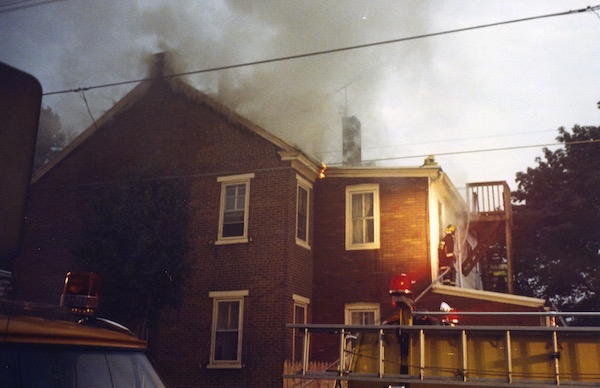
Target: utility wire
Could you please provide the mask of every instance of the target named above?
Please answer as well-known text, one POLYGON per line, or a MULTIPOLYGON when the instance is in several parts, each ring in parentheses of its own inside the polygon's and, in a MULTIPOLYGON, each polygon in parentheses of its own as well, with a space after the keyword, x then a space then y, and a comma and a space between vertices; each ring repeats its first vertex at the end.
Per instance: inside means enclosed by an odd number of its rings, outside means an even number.
POLYGON ((64 0, 14 0, 12 1, 4 1, 0 2, 0 13, 6 13, 22 9, 34 7, 57 2, 64 0))
MULTIPOLYGON (((171 78, 232 69, 243 67, 259 65, 277 62, 330 54, 396 43, 439 36, 456 33, 522 22, 581 13, 586 12, 594 12, 600 9, 600 5, 596 6, 556 13, 530 17, 463 28, 396 39, 326 50, 275 58, 222 66, 167 75, 162 76, 165 78, 171 78)), ((104 84, 82 88, 57 91, 44 93, 44 96, 84 91, 93 89, 110 87, 142 82, 154 79, 150 77, 138 79, 104 84)))
MULTIPOLYGON (((527 135, 539 133, 556 132, 556 129, 548 129, 544 130, 530 131, 524 132, 499 134, 469 137, 448 139, 431 140, 422 142, 404 143, 370 147, 362 147, 362 150, 374 150, 388 148, 395 148, 428 144, 441 143, 445 144, 454 142, 471 141, 481 139, 487 139, 511 136, 511 137, 523 135, 527 135)), ((341 148, 336 150, 322 150, 314 151, 315 154, 323 155, 325 154, 342 153, 341 148)))
MULTIPOLYGON (((514 146, 497 148, 481 149, 461 151, 457 151, 437 153, 432 154, 436 156, 442 156, 457 155, 477 153, 487 152, 504 151, 519 149, 543 147, 567 146, 600 143, 600 139, 591 139, 589 140, 585 140, 561 143, 559 142, 555 143, 551 143, 531 145, 514 146)), ((385 158, 380 158, 365 160, 362 162, 373 162, 388 161, 402 159, 406 159, 421 158, 430 156, 432 153, 427 154, 406 156, 400 156, 385 158)), ((339 165, 343 163, 331 163, 329 165, 339 165)))
POLYGON ((85 91, 81 89, 80 93, 83 100, 86 106, 87 110, 88 113, 93 123, 95 129, 98 129, 96 122, 91 112, 87 99, 85 95, 85 91))

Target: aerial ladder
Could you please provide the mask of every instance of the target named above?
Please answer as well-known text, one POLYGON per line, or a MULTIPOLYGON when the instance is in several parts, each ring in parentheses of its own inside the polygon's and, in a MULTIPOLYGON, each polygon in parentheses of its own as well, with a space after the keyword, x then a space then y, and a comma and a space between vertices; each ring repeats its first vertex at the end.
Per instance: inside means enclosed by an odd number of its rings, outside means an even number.
MULTIPOLYGON (((367 388, 398 387, 549 387, 563 386, 600 387, 600 327, 568 327, 555 325, 556 319, 568 316, 600 316, 597 312, 563 313, 554 311, 538 312, 456 312, 442 302, 442 311, 428 312, 416 310, 409 290, 396 287, 403 278, 394 277, 389 292, 397 309, 395 315, 380 325, 289 324, 289 328, 304 332, 302 369, 282 375, 284 379, 316 382, 329 381, 329 387, 367 388), (339 357, 337 370, 311 370, 311 346, 322 337, 337 337, 339 357), (544 326, 460 326, 460 317, 464 315, 490 315, 500 318, 506 316, 539 317, 544 326)), ((323 387, 311 384, 297 386, 323 387)))

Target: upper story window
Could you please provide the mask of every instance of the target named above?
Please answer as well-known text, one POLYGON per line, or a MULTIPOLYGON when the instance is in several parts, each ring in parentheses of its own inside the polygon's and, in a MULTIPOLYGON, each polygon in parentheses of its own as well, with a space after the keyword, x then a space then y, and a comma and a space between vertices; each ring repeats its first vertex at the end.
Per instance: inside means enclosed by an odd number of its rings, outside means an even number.
POLYGON ((211 343, 210 362, 208 367, 213 368, 242 368, 242 346, 244 297, 248 295, 248 290, 241 290, 239 291, 217 291, 209 293, 209 297, 213 298, 213 319, 211 337, 211 343))
POLYGON ((219 177, 216 181, 221 182, 221 196, 219 226, 219 232, 216 244, 248 242, 248 213, 250 189, 250 179, 254 178, 254 173, 247 174, 224 177, 219 177))
POLYGON ((296 222, 296 243, 307 248, 310 248, 309 237, 310 193, 312 189, 312 185, 308 181, 297 175, 297 202, 296 211, 297 215, 296 222))
POLYGON ((380 247, 379 230, 379 185, 374 184, 364 185, 350 186, 346 188, 346 250, 371 249, 377 249, 380 247))

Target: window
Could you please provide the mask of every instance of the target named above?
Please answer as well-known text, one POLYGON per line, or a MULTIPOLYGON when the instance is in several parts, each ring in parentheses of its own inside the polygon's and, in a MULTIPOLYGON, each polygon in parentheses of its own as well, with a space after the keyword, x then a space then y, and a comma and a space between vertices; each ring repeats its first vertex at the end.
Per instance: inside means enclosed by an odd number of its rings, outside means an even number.
POLYGON ((216 244, 248 242, 247 232, 248 226, 248 214, 250 179, 254 178, 254 174, 239 175, 219 178, 216 180, 222 183, 221 190, 221 200, 219 226, 219 234, 216 244))
MULTIPOLYGON (((303 297, 299 295, 294 294, 293 297, 294 302, 293 321, 294 324, 307 324, 307 308, 310 301, 308 298, 303 297)), ((301 361, 303 353, 304 333, 303 329, 294 329, 293 348, 293 361, 301 361)))
POLYGON ((240 291, 226 291, 210 292, 208 296, 213 298, 213 317, 211 341, 211 345, 210 362, 208 367, 213 368, 241 368, 242 342, 243 312, 244 297, 248 295, 247 289, 240 291))
POLYGON ((297 208, 296 231, 296 243, 310 249, 309 238, 309 227, 310 193, 312 186, 309 182, 297 175, 298 184, 297 187, 297 208))
POLYGON ((351 303, 345 305, 345 324, 350 325, 376 325, 380 324, 380 308, 379 303, 351 303))
POLYGON ((363 249, 379 249, 380 245, 379 238, 379 185, 360 185, 347 187, 346 192, 346 250, 363 249))

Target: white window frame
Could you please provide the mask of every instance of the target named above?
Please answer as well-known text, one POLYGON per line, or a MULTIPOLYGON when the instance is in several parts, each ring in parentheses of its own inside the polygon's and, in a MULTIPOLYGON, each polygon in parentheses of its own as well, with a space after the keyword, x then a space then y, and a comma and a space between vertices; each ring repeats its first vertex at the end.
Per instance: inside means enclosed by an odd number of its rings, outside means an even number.
POLYGON ((248 174, 245 174, 221 177, 217 177, 217 182, 221 182, 221 192, 219 216, 218 238, 214 243, 218 245, 223 244, 248 243, 248 228, 249 210, 250 188, 250 180, 256 176, 253 172, 248 174), (236 185, 245 185, 244 221, 243 230, 243 235, 241 236, 224 237, 223 234, 224 221, 226 205, 226 190, 228 186, 233 186, 236 185))
POLYGON ((345 304, 344 309, 344 321, 346 325, 352 325, 352 314, 357 312, 362 313, 374 313, 374 324, 379 326, 380 322, 380 303, 364 302, 358 302, 356 303, 351 303, 345 304))
POLYGON ((305 179, 298 175, 296 175, 297 181, 297 187, 296 192, 297 196, 296 207, 296 225, 295 238, 296 244, 308 249, 311 249, 310 242, 310 227, 311 193, 313 188, 312 184, 305 179), (305 221, 306 240, 301 239, 303 238, 298 237, 299 225, 301 221, 299 216, 300 200, 300 190, 306 191, 306 217, 305 221))
MULTIPOLYGON (((308 307, 310 303, 310 299, 293 293, 292 298, 294 302, 293 305, 293 323, 298 324, 307 324, 308 320, 308 307), (303 308, 304 313, 303 317, 296 317, 296 310, 298 307, 303 308)), ((303 341, 300 341, 301 337, 303 339, 304 333, 299 329, 293 330, 292 349, 292 358, 296 361, 302 361, 296 359, 296 352, 298 351, 297 347, 303 347, 303 341)))
POLYGON ((209 292, 209 297, 213 299, 213 314, 211 335, 210 359, 207 368, 237 369, 242 368, 243 319, 244 305, 244 297, 249 295, 249 290, 237 290, 235 291, 217 291, 209 292), (239 303, 237 349, 237 358, 234 360, 215 360, 216 349, 217 329, 219 306, 219 304, 224 302, 235 302, 239 303))
POLYGON ((379 194, 379 184, 364 184, 360 185, 350 186, 346 187, 346 233, 345 246, 346 250, 355 250, 380 249, 380 217, 379 194), (353 226, 352 203, 352 199, 353 195, 360 195, 363 194, 373 194, 373 220, 374 224, 373 237, 374 241, 362 243, 353 243, 353 226))

